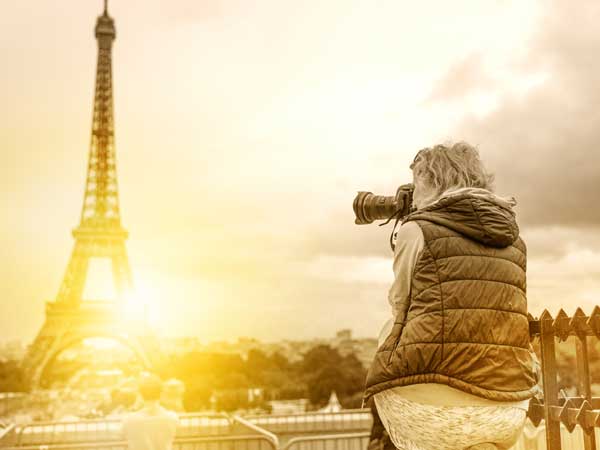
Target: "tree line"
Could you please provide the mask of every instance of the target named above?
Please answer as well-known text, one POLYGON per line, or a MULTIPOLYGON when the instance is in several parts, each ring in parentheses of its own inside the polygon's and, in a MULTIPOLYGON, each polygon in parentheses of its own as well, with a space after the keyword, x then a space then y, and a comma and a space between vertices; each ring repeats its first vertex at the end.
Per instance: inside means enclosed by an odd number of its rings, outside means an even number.
POLYGON ((341 404, 348 408, 361 406, 366 370, 354 354, 343 356, 337 350, 328 345, 318 345, 306 352, 299 361, 291 362, 279 352, 268 355, 257 349, 249 350, 246 360, 237 354, 229 354, 192 352, 179 356, 172 356, 169 360, 158 372, 163 378, 177 378, 185 383, 184 406, 186 410, 191 411, 213 408, 228 411, 244 408, 258 408, 269 409, 268 402, 272 400, 281 400, 305 398, 309 399, 312 406, 316 408, 326 404, 332 391, 336 392, 341 404), (262 393, 251 398, 248 394, 248 389, 258 389, 262 393))
MULTIPOLYGON (((163 379, 176 378, 185 383, 184 406, 187 411, 214 409, 228 411, 244 408, 258 408, 269 409, 268 401, 307 398, 315 408, 326 404, 332 391, 336 392, 344 407, 360 407, 366 373, 365 369, 354 354, 342 356, 337 350, 328 345, 318 345, 308 351, 297 361, 292 362, 280 353, 267 354, 257 349, 250 350, 244 359, 240 354, 191 352, 180 355, 170 355, 156 371, 163 379), (247 390, 260 393, 250 397, 247 390)), ((10 360, 0 361, 0 392, 26 392, 30 389, 19 361, 10 360)), ((85 362, 75 360, 63 362, 48 372, 48 386, 63 386, 79 371, 85 368, 85 362)), ((133 366, 125 363, 118 365, 125 375, 132 375, 133 366)))

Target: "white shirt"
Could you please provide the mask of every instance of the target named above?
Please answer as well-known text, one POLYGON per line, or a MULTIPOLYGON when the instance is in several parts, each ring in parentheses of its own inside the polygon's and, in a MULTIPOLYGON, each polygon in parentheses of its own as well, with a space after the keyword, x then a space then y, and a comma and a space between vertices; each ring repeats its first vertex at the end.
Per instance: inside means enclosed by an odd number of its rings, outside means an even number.
POLYGON ((175 436, 178 423, 178 417, 176 413, 169 411, 159 405, 157 408, 148 407, 134 413, 127 415, 123 420, 123 431, 128 442, 128 446, 129 450, 171 450, 173 440, 175 436))

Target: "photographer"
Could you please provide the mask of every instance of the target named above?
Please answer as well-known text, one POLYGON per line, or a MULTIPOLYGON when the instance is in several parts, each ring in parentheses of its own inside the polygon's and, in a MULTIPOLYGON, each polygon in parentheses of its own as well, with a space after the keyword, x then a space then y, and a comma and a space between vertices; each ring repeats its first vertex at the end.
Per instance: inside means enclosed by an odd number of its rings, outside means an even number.
POLYGON ((465 142, 452 145, 439 145, 419 151, 412 164, 414 189, 412 212, 405 216, 396 233, 393 269, 396 277, 389 294, 393 315, 382 331, 377 352, 367 377, 365 399, 373 398, 382 421, 397 449, 426 450, 508 449, 516 442, 524 424, 529 400, 537 391, 534 356, 530 351, 526 295, 526 247, 521 238, 513 210, 515 199, 499 197, 492 192, 492 176, 485 171, 476 149, 465 142))

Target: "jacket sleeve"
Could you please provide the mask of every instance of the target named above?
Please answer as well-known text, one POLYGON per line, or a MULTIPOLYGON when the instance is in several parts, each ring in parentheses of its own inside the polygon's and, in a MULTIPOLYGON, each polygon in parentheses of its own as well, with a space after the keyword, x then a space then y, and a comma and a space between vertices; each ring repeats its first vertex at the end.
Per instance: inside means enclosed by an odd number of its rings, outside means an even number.
POLYGON ((394 280, 388 294, 388 301, 391 307, 395 322, 404 321, 410 302, 410 296, 411 282, 414 269, 424 245, 424 240, 422 231, 417 223, 412 221, 401 225, 396 233, 396 239, 393 264, 394 280))

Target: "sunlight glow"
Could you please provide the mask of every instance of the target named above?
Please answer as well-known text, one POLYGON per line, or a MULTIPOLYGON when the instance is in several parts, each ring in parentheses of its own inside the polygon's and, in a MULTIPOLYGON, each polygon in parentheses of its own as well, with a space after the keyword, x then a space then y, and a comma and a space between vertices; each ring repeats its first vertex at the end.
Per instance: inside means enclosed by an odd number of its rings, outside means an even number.
POLYGON ((116 290, 113 279, 112 264, 111 258, 101 257, 90 258, 89 265, 87 271, 85 287, 83 294, 83 299, 93 301, 111 301, 116 299, 116 290))
POLYGON ((130 294, 126 296, 125 301, 122 307, 123 317, 127 322, 141 322, 146 321, 151 327, 156 328, 160 323, 161 314, 159 301, 156 292, 146 280, 141 279, 136 282, 136 286, 130 294))
POLYGON ((83 345, 87 347, 91 347, 95 349, 101 350, 114 349, 121 345, 117 340, 105 338, 89 338, 83 340, 83 345))

